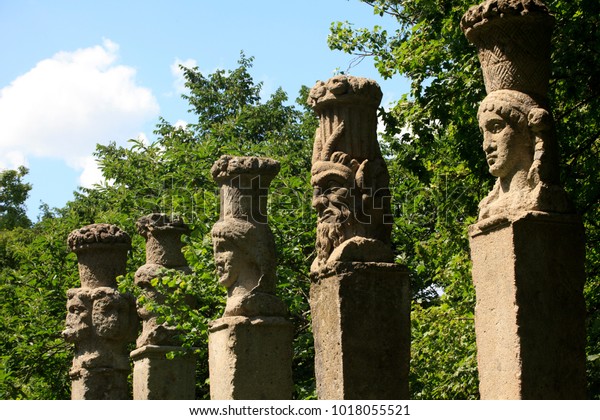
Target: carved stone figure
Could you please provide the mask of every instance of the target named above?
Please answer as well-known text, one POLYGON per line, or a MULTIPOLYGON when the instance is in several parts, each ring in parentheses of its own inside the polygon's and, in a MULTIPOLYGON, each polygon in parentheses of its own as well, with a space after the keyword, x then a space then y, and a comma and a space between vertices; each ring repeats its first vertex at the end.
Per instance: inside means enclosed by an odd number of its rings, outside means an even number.
POLYGON ((62 333, 65 340, 74 344, 75 354, 70 375, 72 382, 72 399, 126 399, 128 395, 127 379, 129 372, 129 363, 127 345, 135 339, 138 323, 134 300, 131 295, 120 293, 117 289, 116 277, 125 274, 126 255, 132 241, 127 234, 114 225, 104 224, 93 224, 74 231, 68 236, 68 245, 77 255, 82 288, 69 289, 68 294, 66 328, 62 333))
POLYGON ((314 190, 313 205, 318 213, 316 250, 318 255, 311 267, 312 273, 324 269, 327 263, 336 261, 393 262, 390 246, 392 217, 390 208, 389 175, 377 141, 377 109, 382 97, 381 89, 374 81, 350 76, 337 76, 325 82, 318 82, 310 91, 308 101, 320 118, 320 125, 316 132, 313 151, 311 180, 314 190))
POLYGON ((224 156, 213 165, 212 174, 221 187, 221 217, 212 230, 212 234, 216 265, 220 284, 228 289, 228 297, 224 316, 282 316, 286 314, 286 310, 281 301, 275 296, 276 278, 276 266, 275 243, 272 233, 266 222, 266 205, 268 186, 279 170, 279 163, 270 159, 251 157, 238 157, 224 156))
POLYGON ((373 80, 343 75, 316 84, 310 91, 308 101, 318 115, 320 122, 314 141, 311 176, 314 197, 312 203, 317 212, 316 257, 311 266, 311 283, 310 299, 315 350, 315 375, 318 399, 399 399, 408 397, 408 366, 410 355, 410 298, 408 276, 406 268, 395 264, 391 246, 391 232, 392 222, 388 172, 377 141, 377 110, 383 93, 373 80))
MULTIPOLYGON (((186 273, 191 272, 181 251, 183 244, 181 240, 181 235, 189 233, 189 229, 180 218, 171 218, 165 214, 153 213, 138 219, 136 226, 138 233, 146 239, 146 264, 140 267, 135 274, 135 284, 142 289, 144 296, 160 304, 164 303, 164 297, 158 293, 151 283, 153 279, 160 277, 172 269, 186 273)), ((143 304, 138 304, 138 314, 142 322, 142 332, 136 343, 138 348, 148 345, 167 345, 172 346, 180 344, 176 338, 177 332, 176 327, 157 323, 156 315, 145 308, 143 304)), ((188 300, 185 304, 194 304, 188 300)))
POLYGON ((466 36, 478 49, 487 95, 479 107, 478 118, 484 140, 483 146, 490 173, 497 178, 493 190, 480 203, 479 222, 469 227, 473 280, 476 292, 475 321, 480 394, 482 399, 577 399, 585 397, 585 306, 583 295, 585 250, 583 227, 559 183, 558 152, 555 127, 546 97, 550 72, 550 41, 554 19, 540 0, 487 0, 466 12, 461 24, 466 36))
POLYGON ((228 297, 223 317, 211 322, 209 329, 209 366, 211 399, 291 399, 293 386, 291 373, 293 326, 286 318, 287 310, 284 304, 276 295, 276 263, 275 242, 267 221, 267 196, 269 185, 279 170, 279 162, 267 158, 222 156, 212 167, 212 174, 220 189, 220 218, 213 227, 212 234, 215 262, 220 284, 227 288, 228 297))
POLYGON ((572 207, 559 183, 558 156, 554 123, 546 99, 550 68, 550 39, 554 20, 543 3, 537 0, 526 0, 494 1, 490 0, 472 8, 463 17, 461 24, 467 38, 477 46, 483 71, 485 85, 488 95, 482 103, 478 113, 479 125, 484 137, 483 146, 491 174, 498 178, 493 190, 480 204, 479 220, 495 217, 511 218, 527 211, 538 211, 560 213, 572 213, 572 207))
POLYGON ((69 247, 77 256, 81 284, 83 288, 108 287, 117 287, 116 280, 117 276, 125 273, 127 252, 131 247, 131 240, 128 234, 114 225, 100 223, 86 226, 74 231, 69 234, 67 241, 69 247))

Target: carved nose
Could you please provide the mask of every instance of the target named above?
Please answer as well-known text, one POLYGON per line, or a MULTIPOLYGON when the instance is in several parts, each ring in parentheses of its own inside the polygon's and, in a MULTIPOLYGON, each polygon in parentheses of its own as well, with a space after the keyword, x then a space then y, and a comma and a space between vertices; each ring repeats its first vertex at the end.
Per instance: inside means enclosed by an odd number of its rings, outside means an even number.
POLYGON ((492 152, 495 148, 495 143, 486 135, 484 135, 484 137, 483 148, 486 153, 488 153, 492 152))

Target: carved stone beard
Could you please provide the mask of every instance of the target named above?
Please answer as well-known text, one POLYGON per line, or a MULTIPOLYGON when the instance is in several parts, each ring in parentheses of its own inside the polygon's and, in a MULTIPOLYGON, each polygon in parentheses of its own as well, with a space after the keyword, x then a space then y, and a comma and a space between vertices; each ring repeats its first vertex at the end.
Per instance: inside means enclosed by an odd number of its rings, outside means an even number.
POLYGON ((351 212, 347 205, 347 203, 336 198, 335 194, 328 196, 322 196, 317 199, 319 207, 319 217, 317 225, 317 233, 316 244, 317 258, 319 265, 325 264, 334 249, 353 236, 351 230, 351 212))

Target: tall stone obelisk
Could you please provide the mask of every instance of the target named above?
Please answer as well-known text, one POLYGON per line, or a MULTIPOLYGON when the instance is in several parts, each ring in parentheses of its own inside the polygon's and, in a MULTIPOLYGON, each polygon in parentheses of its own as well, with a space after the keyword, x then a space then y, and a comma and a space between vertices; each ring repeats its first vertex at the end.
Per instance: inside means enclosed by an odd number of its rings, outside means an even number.
POLYGON ((125 274, 127 253, 131 246, 130 237, 116 226, 107 224, 93 224, 71 232, 68 238, 68 244, 71 250, 77 254, 81 287, 68 290, 66 329, 61 333, 66 341, 73 343, 75 348, 75 355, 69 375, 72 381, 72 399, 96 400, 111 399, 130 399, 127 378, 130 372, 127 344, 135 340, 138 322, 133 295, 119 293, 117 289, 116 277, 125 274))
POLYGON ((316 132, 312 160, 311 180, 314 190, 313 206, 318 214, 316 249, 317 255, 311 267, 310 301, 315 348, 315 369, 318 398, 323 399, 408 399, 408 373, 410 354, 410 294, 407 268, 395 264, 391 246, 392 217, 390 208, 389 175, 377 141, 377 109, 382 97, 381 89, 374 81, 350 76, 337 76, 325 82, 319 82, 311 89, 308 101, 319 117, 320 125, 316 132))
POLYGON ((483 136, 483 146, 490 173, 498 178, 491 192, 481 201, 478 222, 469 228, 474 283, 476 291, 475 323, 481 399, 585 399, 585 306, 583 297, 584 273, 584 232, 582 222, 576 214, 559 182, 558 157, 556 133, 547 95, 550 72, 550 42, 554 20, 541 0, 524 0, 498 1, 488 0, 464 14, 461 25, 468 40, 478 48, 487 95, 479 107, 478 117, 483 136))
POLYGON ((292 375, 292 354, 293 324, 286 319, 287 311, 283 303, 276 295, 276 261, 275 242, 267 221, 267 196, 270 183, 279 171, 279 162, 267 158, 222 156, 212 167, 212 174, 220 189, 220 220, 213 226, 212 235, 219 284, 227 288, 228 295, 224 315, 209 325, 209 367, 211 399, 233 399, 238 400, 261 399, 291 399, 293 390, 292 375))

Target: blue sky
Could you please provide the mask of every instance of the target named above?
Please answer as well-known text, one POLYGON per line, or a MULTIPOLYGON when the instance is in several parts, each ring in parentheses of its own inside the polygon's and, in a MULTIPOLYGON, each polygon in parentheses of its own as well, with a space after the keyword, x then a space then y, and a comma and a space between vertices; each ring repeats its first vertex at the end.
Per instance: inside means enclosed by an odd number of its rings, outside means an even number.
MULTIPOLYGON (((316 81, 330 78, 337 69, 346 70, 354 57, 328 49, 326 41, 331 21, 348 21, 359 27, 371 27, 377 24, 395 29, 393 20, 373 15, 371 8, 357 0, 290 0, 168 1, 0 0, 0 54, 3 58, 0 68, 0 169, 13 168, 22 164, 31 169, 27 179, 34 186, 27 203, 29 216, 35 221, 41 202, 60 208, 70 199, 79 185, 92 185, 99 177, 92 154, 97 143, 106 144, 111 140, 124 145, 128 139, 140 137, 153 141, 152 131, 160 116, 173 123, 190 119, 185 101, 181 99, 182 83, 176 64, 197 65, 205 75, 219 68, 234 69, 241 51, 255 58, 252 74, 255 80, 264 82, 263 99, 281 86, 293 100, 302 85, 312 86, 316 81)), ((384 82, 375 69, 372 60, 365 60, 350 71, 354 75, 372 78, 380 83, 384 92, 384 104, 393 102, 409 89, 407 82, 398 77, 384 82)))

